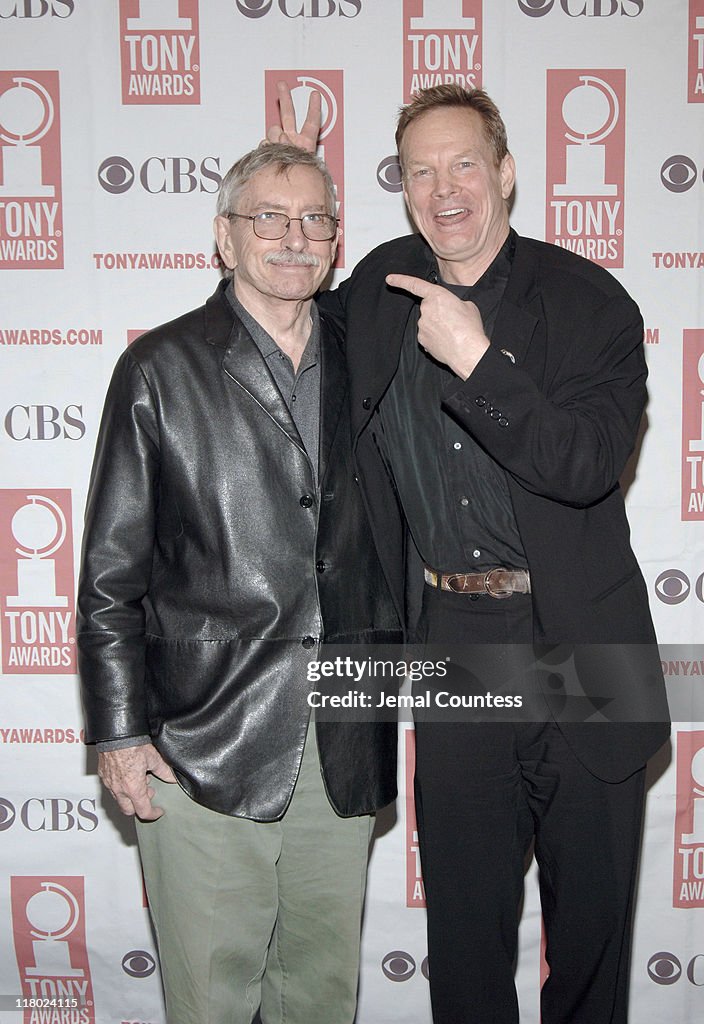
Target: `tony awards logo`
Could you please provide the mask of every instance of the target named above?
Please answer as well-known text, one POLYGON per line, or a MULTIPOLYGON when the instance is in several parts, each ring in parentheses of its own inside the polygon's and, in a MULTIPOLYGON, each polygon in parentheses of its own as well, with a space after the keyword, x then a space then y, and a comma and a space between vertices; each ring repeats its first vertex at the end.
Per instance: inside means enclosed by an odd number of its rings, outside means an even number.
POLYGON ((196 104, 200 102, 200 84, 198 0, 120 0, 120 44, 122 79, 122 104, 196 104))
POLYGON ((7 608, 35 608, 68 607, 68 596, 56 594, 56 563, 51 557, 63 544, 66 538, 66 519, 60 507, 46 496, 32 494, 27 496, 27 504, 18 509, 12 520, 12 533, 19 546, 15 550, 21 556, 17 563, 17 594, 7 597, 7 608))
POLYGON ((704 329, 684 330, 683 339, 682 445, 682 521, 704 519, 704 329))
POLYGON ((680 731, 677 735, 677 792, 676 796, 674 879, 673 906, 678 907, 704 907, 704 732, 698 731, 690 732, 680 731))
POLYGON ((69 526, 71 510, 70 493, 62 491, 38 494, 19 491, 5 491, 0 494, 0 520, 3 526, 1 563, 4 595, 2 606, 3 671, 10 673, 46 672, 51 673, 69 672, 74 669, 75 643, 73 632, 73 557, 69 526))
POLYGON ((704 0, 689 0, 688 67, 688 103, 704 103, 704 0))
POLYGON ((39 892, 32 896, 26 904, 25 913, 31 929, 34 964, 25 968, 26 977, 59 978, 84 977, 84 968, 72 966, 69 944, 66 939, 75 929, 81 915, 77 899, 67 888, 54 882, 43 881, 39 892))
POLYGON ((0 197, 54 197, 56 190, 53 184, 44 184, 42 172, 42 149, 37 145, 46 135, 54 122, 54 105, 51 95, 40 83, 30 78, 19 76, 13 79, 13 86, 0 97, 0 140, 4 144, 3 153, 3 181, 0 185, 0 197))
MULTIPOLYGON (((15 948, 23 995, 29 999, 74 1000, 76 1009, 60 1011, 62 1022, 69 1013, 71 1021, 92 1024, 95 1019, 92 983, 86 949, 84 881, 82 877, 34 877, 16 876, 11 879, 12 918, 15 948)), ((27 1009, 25 1013, 25 1021, 33 1021, 31 1014, 38 1012, 27 1009)))
POLYGON ((0 266, 10 269, 61 268, 63 260, 61 213, 61 194, 60 137, 58 129, 58 77, 56 72, 0 72, 0 144, 2 167, 0 182, 0 266))
POLYGON ((623 192, 625 145, 623 125, 623 101, 625 77, 623 72, 586 72, 548 71, 548 167, 547 232, 550 241, 611 267, 622 266, 623 248, 623 192))
POLYGON ((566 148, 566 183, 554 185, 553 194, 564 196, 612 196, 617 194, 617 185, 606 183, 606 151, 602 143, 613 131, 619 116, 619 103, 615 92, 607 82, 590 75, 580 77, 581 84, 570 90, 562 102, 562 116, 569 129, 564 134, 569 144, 566 148))
POLYGON ((482 58, 482 0, 403 0, 404 102, 409 102, 412 96, 421 89, 446 83, 456 83, 469 89, 481 86, 482 58))

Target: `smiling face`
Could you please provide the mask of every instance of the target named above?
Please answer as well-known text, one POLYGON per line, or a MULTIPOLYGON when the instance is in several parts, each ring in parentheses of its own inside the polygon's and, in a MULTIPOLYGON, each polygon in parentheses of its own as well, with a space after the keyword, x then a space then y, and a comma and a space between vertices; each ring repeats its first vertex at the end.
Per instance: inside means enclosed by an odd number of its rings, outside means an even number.
MULTIPOLYGON (((237 298, 252 312, 259 308, 263 300, 276 303, 305 301, 313 296, 330 270, 337 246, 337 236, 327 241, 311 241, 304 236, 299 221, 292 221, 284 237, 276 240, 259 238, 254 232, 252 222, 245 219, 216 216, 215 231, 221 257, 225 265, 234 272, 234 282, 237 298)), ((278 166, 267 167, 254 174, 240 194, 234 213, 252 215, 267 211, 280 212, 295 218, 311 213, 335 214, 328 207, 323 177, 315 167, 295 164, 281 172, 278 166)))
POLYGON ((503 244, 509 231, 507 200, 512 192, 515 176, 515 164, 508 153, 497 167, 493 150, 486 137, 481 116, 472 109, 448 106, 430 110, 409 124, 404 134, 400 153, 404 176, 404 194, 409 211, 417 227, 437 257, 443 279, 450 283, 470 285, 475 283, 493 260, 503 244))

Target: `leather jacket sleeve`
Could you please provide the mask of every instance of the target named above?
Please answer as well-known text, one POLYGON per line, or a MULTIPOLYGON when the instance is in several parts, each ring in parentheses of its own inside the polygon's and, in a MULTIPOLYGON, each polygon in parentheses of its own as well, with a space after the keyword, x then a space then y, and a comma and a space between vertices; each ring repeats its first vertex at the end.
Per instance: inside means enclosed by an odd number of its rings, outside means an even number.
POLYGON ((105 403, 88 494, 78 599, 78 658, 83 692, 90 691, 90 700, 85 700, 87 738, 106 740, 149 733, 144 690, 145 620, 144 600, 150 582, 158 489, 159 432, 153 397, 139 364, 128 351, 123 354, 115 369, 105 403))

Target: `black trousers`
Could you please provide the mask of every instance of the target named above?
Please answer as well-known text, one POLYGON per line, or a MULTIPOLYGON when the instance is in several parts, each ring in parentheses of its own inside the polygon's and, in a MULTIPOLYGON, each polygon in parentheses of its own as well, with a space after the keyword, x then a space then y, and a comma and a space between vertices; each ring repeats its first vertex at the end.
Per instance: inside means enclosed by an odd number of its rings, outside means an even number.
MULTIPOLYGON (((626 1024, 633 899, 638 861, 644 797, 644 769, 617 785, 598 780, 582 766, 553 722, 416 721, 416 801, 421 858, 428 908, 429 973, 434 1024, 516 1024, 520 1018, 513 976, 526 852, 534 839, 550 974, 541 994, 542 1024, 626 1024)), ((427 588, 418 637, 430 643, 529 644, 531 636, 531 598, 519 594, 500 602, 484 596, 477 601, 427 588)))

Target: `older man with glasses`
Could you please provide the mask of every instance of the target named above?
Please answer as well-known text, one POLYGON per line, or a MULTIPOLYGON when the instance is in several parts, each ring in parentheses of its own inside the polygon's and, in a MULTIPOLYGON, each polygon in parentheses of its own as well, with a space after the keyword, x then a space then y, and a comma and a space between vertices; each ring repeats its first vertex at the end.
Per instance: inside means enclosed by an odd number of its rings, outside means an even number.
POLYGON ((291 146, 270 144, 246 155, 224 176, 214 228, 226 278, 204 306, 146 334, 119 358, 107 398, 88 497, 79 602, 79 653, 88 738, 98 742, 100 775, 124 813, 138 816, 137 835, 159 947, 169 1024, 250 1024, 259 1007, 264 1024, 351 1024, 355 1015, 360 929, 372 812, 395 798, 395 725, 310 721, 308 663, 322 641, 368 643, 398 639, 398 621, 374 548, 352 465, 346 379, 339 332, 318 313, 313 297, 330 270, 338 239, 334 191, 328 171, 316 157, 291 146))

